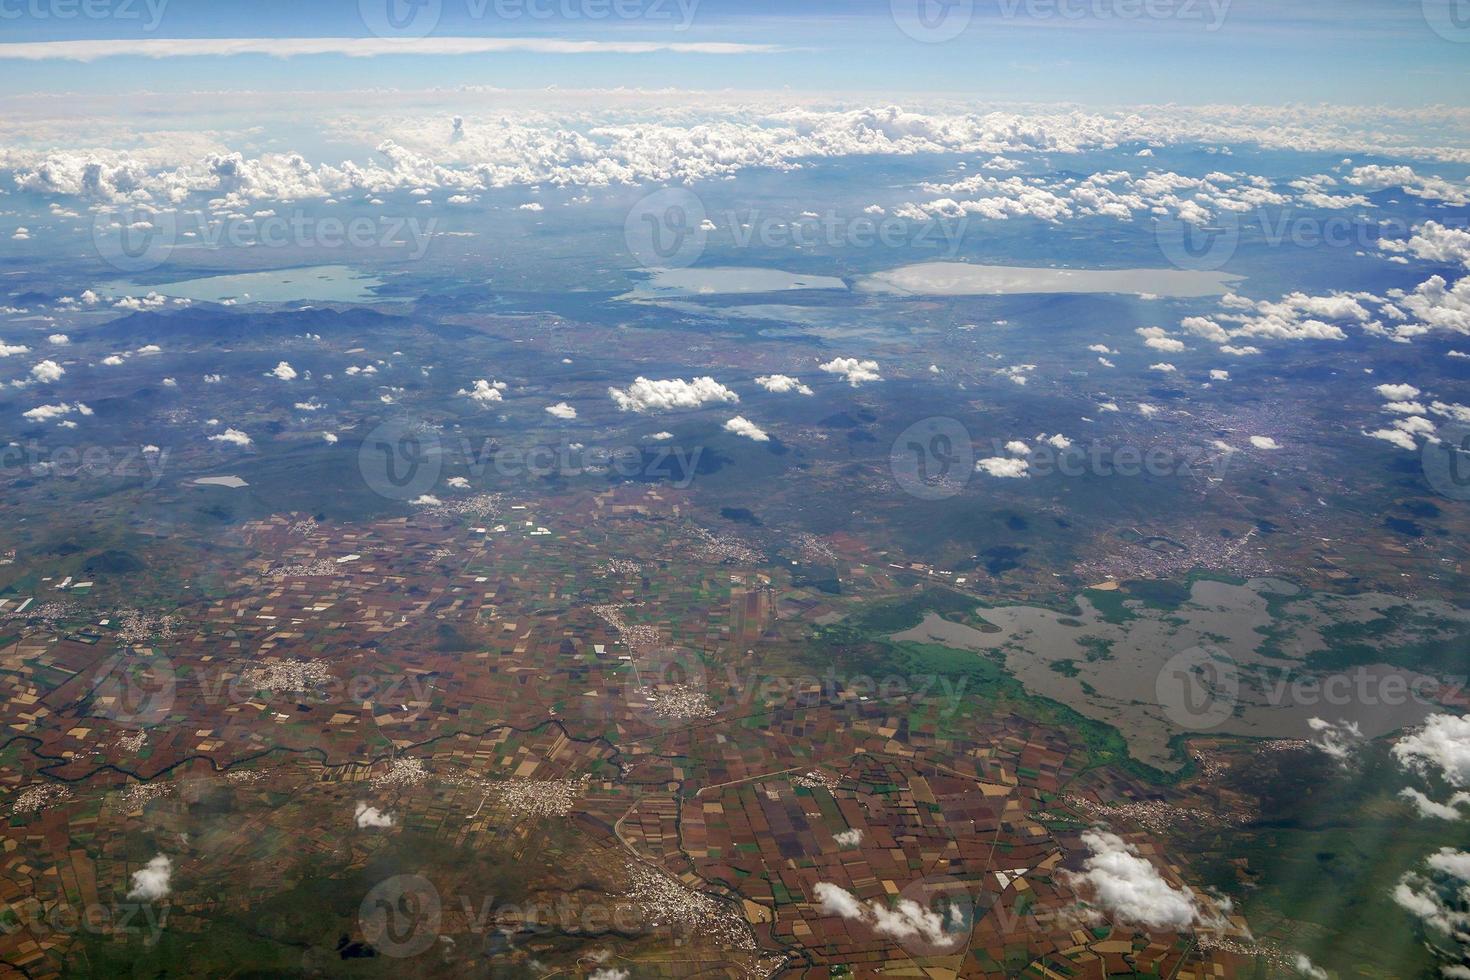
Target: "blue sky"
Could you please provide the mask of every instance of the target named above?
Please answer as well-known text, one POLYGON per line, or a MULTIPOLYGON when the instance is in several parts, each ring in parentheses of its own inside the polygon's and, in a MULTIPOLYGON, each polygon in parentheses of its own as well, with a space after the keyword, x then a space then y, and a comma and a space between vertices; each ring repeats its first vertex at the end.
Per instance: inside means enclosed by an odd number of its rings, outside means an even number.
POLYGON ((994 101, 1071 101, 1094 104, 1300 101, 1382 105, 1468 104, 1470 96, 1470 0, 966 0, 855 0, 839 3, 804 0, 417 0, 334 0, 327 2, 172 0, 0 0, 0 55, 7 44, 108 39, 156 43, 166 39, 239 38, 372 38, 372 25, 399 23, 428 28, 428 38, 539 38, 758 46, 762 49, 723 54, 670 51, 574 54, 516 51, 350 57, 337 53, 279 59, 264 54, 101 58, 91 61, 0 58, 0 83, 7 92, 109 92, 147 90, 423 88, 486 85, 514 88, 652 87, 757 89, 895 97, 931 92, 994 101), (927 22, 905 12, 927 3, 927 22), (631 16, 597 16, 618 4, 631 16), (397 21, 386 20, 388 3, 399 4, 397 21))

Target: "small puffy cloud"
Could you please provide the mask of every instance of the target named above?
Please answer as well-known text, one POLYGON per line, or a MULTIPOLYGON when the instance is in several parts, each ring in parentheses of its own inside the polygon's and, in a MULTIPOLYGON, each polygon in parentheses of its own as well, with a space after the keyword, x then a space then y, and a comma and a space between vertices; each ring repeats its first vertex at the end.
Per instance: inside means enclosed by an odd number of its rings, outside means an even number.
POLYGON ((1146 403, 1138 403, 1137 408, 1138 412, 1145 417, 1152 417, 1160 411, 1156 406, 1146 403))
POLYGON ((518 210, 533 212, 540 212, 544 210, 543 205, 537 202, 529 202, 518 207, 518 210))
POLYGON ((1179 352, 1185 350, 1184 343, 1172 337, 1163 328, 1154 326, 1138 328, 1134 332, 1145 338, 1145 345, 1153 349, 1165 352, 1179 352))
POLYGON ((1470 231, 1449 228, 1433 220, 1415 228, 1411 238, 1407 240, 1380 240, 1379 245, 1385 251, 1411 254, 1421 260, 1443 263, 1463 263, 1470 267, 1470 231))
POLYGON ((1028 476, 1029 462, 1025 459, 1021 459, 1002 457, 990 457, 979 461, 976 465, 977 472, 983 472, 990 476, 998 478, 1024 478, 1028 476))
POLYGON ((34 380, 41 383, 53 383, 59 380, 66 373, 64 368, 54 361, 47 359, 33 366, 30 373, 34 380))
POLYGON ((85 416, 92 416, 92 410, 83 403, 60 403, 53 405, 42 405, 22 413, 23 417, 29 421, 40 422, 50 421, 76 413, 85 416))
POLYGON ((776 393, 783 393, 794 392, 804 395, 813 395, 813 390, 808 386, 801 383, 799 378, 778 374, 755 377, 755 383, 769 391, 776 393))
POLYGON ((334 445, 339 442, 339 438, 335 433, 327 432, 322 432, 321 435, 324 442, 330 445, 334 445))
POLYGON ((1293 967, 1300 974, 1312 980, 1329 980, 1329 974, 1324 970, 1314 965, 1311 959, 1304 954, 1297 953, 1293 960, 1293 967))
POLYGON ((673 438, 673 433, 666 431, 662 431, 652 434, 646 437, 653 441, 666 441, 673 438))
POLYGON ((1251 445, 1257 449, 1264 450, 1275 450, 1281 448, 1280 444, 1273 438, 1268 436, 1253 435, 1249 439, 1251 445))
POLYGON ((588 975, 588 980, 628 980, 630 974, 627 970, 612 968, 602 968, 588 975))
POLYGON ((742 416, 737 416, 725 422, 722 428, 726 431, 759 442, 766 442, 770 440, 767 433, 749 420, 742 416))
POLYGON ((1153 863, 1138 854, 1137 849, 1116 835, 1102 830, 1092 830, 1082 833, 1082 843, 1091 851, 1080 872, 1071 876, 1075 882, 1085 884, 1101 906, 1123 922, 1152 929, 1174 931, 1185 931, 1201 919, 1199 906, 1190 891, 1171 887, 1153 863))
POLYGON ((1180 322, 1180 326, 1187 332, 1213 343, 1227 343, 1231 335, 1215 321, 1205 317, 1194 316, 1185 318, 1180 322))
POLYGON ((863 919, 865 910, 859 898, 834 884, 825 882, 818 882, 813 890, 821 911, 827 914, 836 915, 845 919, 863 919))
POLYGON ((1399 907, 1422 921, 1427 930, 1435 934, 1429 947, 1441 961, 1440 976, 1459 979, 1467 976, 1464 964, 1470 956, 1470 912, 1466 912, 1466 899, 1470 892, 1470 853, 1446 847, 1429 856, 1422 871, 1409 871, 1401 877, 1390 895, 1399 907))
POLYGON ((740 399, 734 391, 716 381, 712 377, 704 376, 688 381, 679 378, 656 380, 640 377, 625 389, 609 388, 608 393, 620 410, 640 413, 678 409, 690 409, 713 403, 738 403, 740 399))
POLYGON ((1092 344, 1087 349, 1091 352, 1103 355, 1115 354, 1118 352, 1110 348, 1104 344, 1092 344))
POLYGON ((105 366, 121 366, 124 362, 122 356, 114 354, 106 357, 100 363, 105 366))
POLYGON ((1429 716, 1423 727, 1403 737, 1393 746, 1392 754, 1401 765, 1422 775, 1436 774, 1458 789, 1470 785, 1470 716, 1437 714, 1429 716))
POLYGON ((1308 726, 1315 736, 1311 741, 1312 745, 1331 758, 1345 764, 1349 762, 1364 740, 1360 727, 1357 723, 1344 721, 1336 725, 1321 718, 1314 717, 1308 720, 1308 726))
POLYGON ((411 504, 416 506, 431 507, 442 506, 443 502, 440 498, 426 493, 412 500, 411 504))
POLYGON ((544 411, 556 418, 566 420, 571 420, 577 418, 577 409, 564 401, 546 407, 544 411))
POLYGON ((389 828, 395 825, 394 817, 390 814, 382 811, 364 802, 357 802, 354 818, 357 828, 389 828))
POLYGON ((1408 401, 1419 397, 1422 393, 1420 389, 1410 384, 1404 383, 1400 384, 1383 384, 1376 386, 1375 391, 1387 401, 1408 401))
POLYGON ((1149 365, 1149 370, 1164 373, 1172 373, 1178 371, 1174 364, 1163 362, 1149 365))
POLYGON ((152 901, 168 896, 171 890, 172 861, 167 856, 160 854, 149 860, 145 866, 131 875, 132 887, 126 897, 130 899, 140 899, 146 901, 152 901))
POLYGON ((1384 403, 1383 411, 1408 415, 1422 415, 1427 411, 1422 403, 1414 401, 1396 401, 1384 403))
POLYGON ((873 360, 861 360, 850 357, 839 357, 819 365, 819 369, 825 372, 843 376, 851 386, 856 387, 865 382, 881 381, 879 363, 873 360))
POLYGON ((833 835, 834 842, 843 847, 853 847, 858 845, 861 841, 863 837, 863 832, 861 828, 853 828, 833 835))
POLYGON ((70 337, 65 334, 57 333, 47 336, 47 342, 54 346, 65 346, 70 344, 70 337))
POLYGON ((1439 819, 1457 821, 1464 817, 1461 807, 1470 806, 1470 792, 1461 791, 1453 794, 1447 803, 1440 803, 1430 798, 1427 794, 1411 787, 1406 787, 1400 791, 1399 796, 1414 805, 1419 816, 1426 819, 1439 819))
POLYGON ((1384 428, 1371 431, 1365 431, 1364 435, 1387 442, 1399 448, 1412 452, 1417 450, 1418 446, 1412 435, 1397 428, 1384 428))
POLYGON ((242 448, 247 448, 253 445, 253 439, 243 431, 233 428, 228 428, 222 433, 209 436, 209 441, 232 445, 242 448))
POLYGON ((503 400, 503 392, 507 387, 506 383, 499 381, 492 382, 486 379, 479 379, 474 382, 470 389, 461 389, 456 393, 462 397, 467 397, 481 405, 486 405, 503 400))
POLYGON ((854 895, 832 883, 820 882, 813 888, 820 910, 824 913, 867 923, 876 933, 900 939, 919 937, 931 945, 946 946, 955 941, 958 935, 949 931, 942 915, 909 899, 900 899, 892 906, 876 900, 865 904, 854 895))
POLYGON ((287 361, 282 361, 266 376, 275 378, 282 381, 288 381, 295 380, 298 376, 297 372, 287 361))
POLYGON ((1433 436, 1437 431, 1437 426, 1425 417, 1415 415, 1397 420, 1393 423, 1394 428, 1413 435, 1433 436))
POLYGON ((1230 380, 1230 373, 1228 370, 1216 369, 1212 369, 1209 373, 1212 381, 1226 381, 1230 380))
POLYGON ((1004 448, 1007 452, 1017 456, 1030 456, 1031 450, 1026 442, 1019 440, 1013 440, 1006 443, 1004 448))
POLYGON ((0 339, 0 357, 6 357, 28 353, 30 348, 22 345, 9 345, 0 339))

